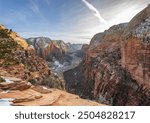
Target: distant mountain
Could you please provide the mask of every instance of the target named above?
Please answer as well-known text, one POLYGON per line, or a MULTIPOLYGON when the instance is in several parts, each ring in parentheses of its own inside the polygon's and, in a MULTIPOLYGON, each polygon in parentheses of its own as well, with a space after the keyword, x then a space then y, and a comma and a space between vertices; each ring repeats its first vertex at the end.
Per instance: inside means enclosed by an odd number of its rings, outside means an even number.
POLYGON ((35 48, 35 50, 38 56, 42 57, 43 58, 48 61, 59 60, 63 59, 63 58, 65 54, 68 50, 68 46, 62 41, 54 41, 48 38, 42 37, 38 37, 36 38, 31 38, 27 39, 28 44, 34 48, 35 48))
POLYGON ((80 50, 81 50, 82 46, 82 44, 75 44, 67 43, 69 51, 67 52, 74 52, 80 50))
POLYGON ((35 38, 31 38, 27 39, 28 44, 35 49, 36 52, 39 57, 43 58, 49 62, 49 66, 55 71, 59 73, 61 73, 65 71, 73 68, 77 66, 81 61, 83 57, 83 53, 81 49, 82 48, 82 44, 77 44, 65 43, 64 41, 60 40, 51 40, 50 38, 42 37, 37 37, 35 38))
POLYGON ((75 44, 65 43, 64 41, 58 40, 51 40, 50 38, 42 37, 35 37, 37 38, 32 38, 26 39, 29 45, 35 48, 35 50, 38 56, 39 56, 45 59, 50 62, 54 60, 56 60, 61 61, 68 52, 73 52, 77 50, 80 50, 82 46, 81 44, 75 44))

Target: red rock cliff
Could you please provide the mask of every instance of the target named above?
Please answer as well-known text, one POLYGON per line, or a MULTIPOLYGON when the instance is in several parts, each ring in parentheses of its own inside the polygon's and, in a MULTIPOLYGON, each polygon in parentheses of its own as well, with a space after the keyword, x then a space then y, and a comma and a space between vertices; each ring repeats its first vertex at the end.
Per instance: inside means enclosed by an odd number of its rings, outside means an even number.
POLYGON ((85 98, 89 98, 96 99, 97 101, 105 103, 111 105, 150 105, 150 90, 149 86, 150 82, 150 33, 150 5, 141 12, 133 18, 129 24, 122 24, 111 27, 111 28, 103 33, 96 34, 92 39, 89 48, 86 53, 86 55, 82 63, 76 68, 72 70, 65 72, 64 75, 67 82, 66 87, 69 91, 73 93, 77 93, 85 98))

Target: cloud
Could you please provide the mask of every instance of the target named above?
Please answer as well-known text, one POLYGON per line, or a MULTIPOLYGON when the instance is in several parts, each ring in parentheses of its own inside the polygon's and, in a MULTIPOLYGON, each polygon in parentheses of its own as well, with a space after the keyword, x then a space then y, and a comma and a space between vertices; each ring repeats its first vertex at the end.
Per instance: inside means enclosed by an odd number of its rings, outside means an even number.
POLYGON ((88 8, 92 13, 93 11, 94 16, 96 16, 99 20, 101 22, 105 24, 107 24, 106 20, 102 17, 99 11, 91 4, 86 0, 82 0, 82 1, 88 8))
MULTIPOLYGON (((110 27, 110 26, 124 22, 128 22, 133 17, 141 10, 145 7, 146 7, 147 4, 149 0, 145 0, 146 2, 141 2, 141 0, 132 0, 134 1, 128 0, 125 1, 121 0, 107 0, 103 1, 97 0, 92 0, 92 4, 86 1, 88 0, 81 0, 79 1, 80 3, 84 1, 84 4, 74 4, 70 5, 69 6, 67 2, 64 2, 63 6, 59 6, 59 9, 55 9, 57 10, 53 13, 49 12, 50 13, 45 13, 40 4, 40 0, 31 0, 34 1, 33 5, 33 10, 32 10, 36 15, 43 16, 43 18, 47 17, 48 21, 49 19, 49 24, 44 23, 40 21, 38 26, 30 29, 30 26, 28 29, 24 30, 20 33, 22 36, 27 38, 32 37, 36 37, 41 36, 50 37, 51 39, 58 40, 64 40, 65 42, 80 43, 89 43, 91 38, 97 33, 102 32, 110 27), (46 16, 48 14, 54 14, 57 16, 58 12, 61 12, 58 19, 60 20, 55 22, 57 23, 51 24, 50 18, 46 16), (100 12, 105 16, 105 19, 102 18, 100 12), (60 9, 61 9, 61 11, 57 11, 60 9), (107 19, 107 22, 104 20, 107 19), (28 32, 23 32, 23 31, 27 31, 28 32), (101 7, 98 5, 102 5, 101 7), (94 4, 95 6, 91 5, 94 4), (45 17, 44 16, 43 14, 45 14, 45 17), (103 24, 106 23, 108 24, 103 24)), ((51 0, 43 0, 44 4, 48 5, 47 1, 54 2, 51 0)), ((53 7, 53 5, 51 2, 51 6, 53 7)), ((43 21, 41 18, 38 19, 43 21)))
POLYGON ((32 32, 19 32, 19 33, 23 38, 38 37, 49 37, 50 39, 57 40, 62 40, 66 42, 67 44, 67 42, 78 43, 89 43, 90 39, 91 39, 88 34, 76 34, 70 33, 56 32, 36 32, 30 31, 32 32))
POLYGON ((41 17, 44 22, 48 23, 47 19, 45 17, 41 11, 37 3, 35 2, 37 1, 31 0, 31 8, 33 12, 37 15, 41 17))
POLYGON ((50 0, 44 0, 47 4, 48 5, 50 6, 51 2, 50 0))

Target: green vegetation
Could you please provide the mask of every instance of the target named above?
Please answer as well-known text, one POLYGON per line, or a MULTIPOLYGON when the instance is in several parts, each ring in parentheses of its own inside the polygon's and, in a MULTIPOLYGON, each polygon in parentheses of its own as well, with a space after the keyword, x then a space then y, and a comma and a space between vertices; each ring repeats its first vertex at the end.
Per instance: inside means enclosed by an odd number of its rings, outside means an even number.
POLYGON ((11 31, 10 31, 7 29, 4 29, 0 30, 0 67, 5 66, 5 67, 8 66, 16 64, 18 61, 16 59, 16 55, 17 51, 21 50, 22 48, 20 45, 9 36, 11 31))
POLYGON ((5 29, 1 29, 0 32, 0 38, 11 38, 10 35, 12 31, 13 30, 5 29))
POLYGON ((5 81, 1 76, 0 78, 0 83, 2 82, 6 82, 5 81))

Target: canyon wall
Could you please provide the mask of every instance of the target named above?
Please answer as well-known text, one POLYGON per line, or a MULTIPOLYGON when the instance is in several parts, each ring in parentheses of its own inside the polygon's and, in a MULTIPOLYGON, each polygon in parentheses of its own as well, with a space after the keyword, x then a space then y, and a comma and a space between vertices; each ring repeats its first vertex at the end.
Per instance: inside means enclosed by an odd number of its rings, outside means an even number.
POLYGON ((108 30, 103 33, 96 34, 92 39, 89 47, 86 51, 86 55, 84 59, 80 65, 74 69, 68 71, 64 73, 64 75, 66 82, 66 88, 69 92, 78 94, 82 97, 96 100, 99 102, 104 103, 110 105, 150 105, 150 72, 150 23, 149 19, 150 13, 150 6, 149 6, 138 14, 127 24, 121 24, 113 26, 108 30))

